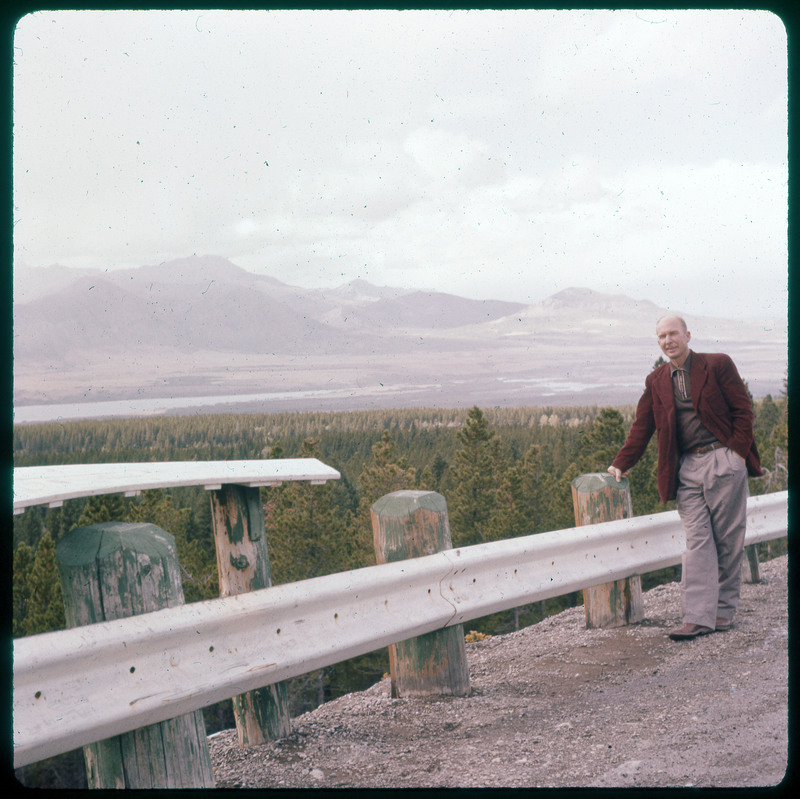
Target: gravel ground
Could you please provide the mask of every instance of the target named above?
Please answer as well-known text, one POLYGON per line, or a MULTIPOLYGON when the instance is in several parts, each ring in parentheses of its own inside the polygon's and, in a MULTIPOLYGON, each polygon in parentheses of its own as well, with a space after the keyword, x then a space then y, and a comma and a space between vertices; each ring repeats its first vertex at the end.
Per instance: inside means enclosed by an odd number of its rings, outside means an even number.
POLYGON ((218 788, 591 787, 774 787, 784 779, 788 761, 788 629, 787 556, 760 564, 761 583, 743 585, 740 609, 731 630, 684 642, 669 641, 665 633, 681 622, 678 584, 662 585, 644 594, 646 619, 637 625, 607 630, 586 630, 583 607, 575 607, 520 631, 466 645, 472 693, 467 697, 391 698, 388 678, 364 691, 338 698, 294 719, 290 737, 247 749, 239 749, 233 729, 217 733, 208 739, 218 788))

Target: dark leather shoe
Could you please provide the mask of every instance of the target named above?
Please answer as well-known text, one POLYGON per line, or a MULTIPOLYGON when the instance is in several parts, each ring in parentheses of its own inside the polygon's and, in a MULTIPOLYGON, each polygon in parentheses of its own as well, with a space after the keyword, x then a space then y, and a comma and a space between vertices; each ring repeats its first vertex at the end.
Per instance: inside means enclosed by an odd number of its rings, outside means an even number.
POLYGON ((717 617, 715 623, 715 631, 727 631, 731 629, 732 623, 732 619, 728 619, 717 617))
POLYGON ((680 627, 676 628, 669 633, 669 638, 673 640, 690 640, 702 635, 706 635, 714 632, 713 629, 699 625, 690 623, 685 623, 680 627))

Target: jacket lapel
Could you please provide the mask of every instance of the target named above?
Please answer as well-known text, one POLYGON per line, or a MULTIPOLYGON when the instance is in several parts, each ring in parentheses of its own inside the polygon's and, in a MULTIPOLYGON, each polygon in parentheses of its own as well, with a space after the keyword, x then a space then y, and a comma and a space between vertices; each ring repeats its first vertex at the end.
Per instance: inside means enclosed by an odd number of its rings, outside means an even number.
POLYGON ((656 373, 654 381, 654 386, 662 405, 668 409, 668 413, 674 409, 674 403, 673 388, 669 363, 660 366, 660 371, 656 373))
POLYGON ((707 364, 703 356, 692 351, 692 360, 690 374, 690 381, 691 395, 693 407, 697 410, 700 396, 708 378, 707 364))

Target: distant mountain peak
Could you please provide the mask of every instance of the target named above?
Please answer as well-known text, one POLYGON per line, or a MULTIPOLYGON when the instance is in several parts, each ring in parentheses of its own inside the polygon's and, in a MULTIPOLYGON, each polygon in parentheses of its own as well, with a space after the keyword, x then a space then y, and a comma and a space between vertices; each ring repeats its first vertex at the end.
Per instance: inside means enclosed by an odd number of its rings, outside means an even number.
POLYGON ((366 301, 376 301, 382 299, 402 296, 409 293, 409 290, 400 288, 384 286, 377 286, 362 278, 357 278, 347 283, 339 286, 332 290, 330 294, 344 299, 366 301))
POLYGON ((549 297, 545 302, 556 303, 565 303, 570 304, 591 302, 604 301, 611 299, 629 299, 625 295, 619 294, 611 294, 584 287, 576 287, 572 286, 562 290, 549 297))
POLYGON ((639 310, 655 311, 659 308, 649 300, 636 300, 624 294, 618 293, 614 294, 583 287, 567 287, 541 302, 543 306, 566 308, 590 307, 596 309, 605 309, 629 307, 635 307, 639 310))
POLYGON ((596 296, 601 293, 585 287, 570 286, 552 295, 551 299, 569 300, 578 299, 583 299, 596 296))
POLYGON ((150 279, 155 278, 162 281, 193 282, 206 279, 223 280, 231 280, 252 279, 253 275, 246 270, 236 265, 226 258, 216 255, 193 255, 187 257, 144 266, 128 271, 133 275, 150 279))

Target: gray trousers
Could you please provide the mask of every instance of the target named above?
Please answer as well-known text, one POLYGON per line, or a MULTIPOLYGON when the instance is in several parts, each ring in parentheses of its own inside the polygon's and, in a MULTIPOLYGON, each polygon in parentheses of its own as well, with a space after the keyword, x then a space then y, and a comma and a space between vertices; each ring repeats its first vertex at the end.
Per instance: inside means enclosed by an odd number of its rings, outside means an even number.
POLYGON ((738 606, 741 585, 748 489, 746 464, 738 455, 726 446, 703 454, 681 456, 679 468, 679 485, 677 493, 677 507, 686 535, 686 549, 682 558, 681 592, 683 605, 683 621, 714 628, 716 618, 732 619, 738 606))

